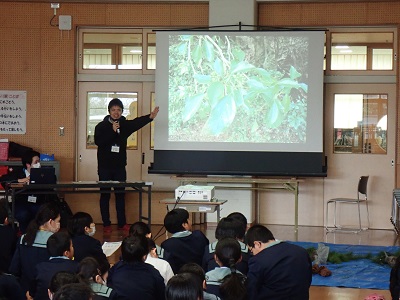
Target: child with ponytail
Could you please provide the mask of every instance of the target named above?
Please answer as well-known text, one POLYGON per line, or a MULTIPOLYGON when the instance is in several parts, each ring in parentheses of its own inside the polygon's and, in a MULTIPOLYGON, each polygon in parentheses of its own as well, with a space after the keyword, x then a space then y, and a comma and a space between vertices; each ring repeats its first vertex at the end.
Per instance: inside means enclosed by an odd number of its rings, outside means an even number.
POLYGON ((47 240, 52 234, 58 232, 60 225, 60 211, 56 203, 50 202, 41 206, 33 221, 31 221, 27 229, 26 234, 22 235, 15 251, 9 270, 12 274, 20 278, 21 285, 25 293, 29 289, 31 282, 35 277, 35 273, 36 265, 41 262, 48 261, 50 256, 47 250, 47 240))
POLYGON ((225 238, 218 241, 215 252, 215 260, 219 266, 213 270, 206 273, 206 280, 207 292, 215 295, 224 300, 242 300, 247 299, 246 292, 246 278, 242 273, 237 270, 236 265, 240 262, 242 257, 240 244, 236 239, 230 238, 225 238))

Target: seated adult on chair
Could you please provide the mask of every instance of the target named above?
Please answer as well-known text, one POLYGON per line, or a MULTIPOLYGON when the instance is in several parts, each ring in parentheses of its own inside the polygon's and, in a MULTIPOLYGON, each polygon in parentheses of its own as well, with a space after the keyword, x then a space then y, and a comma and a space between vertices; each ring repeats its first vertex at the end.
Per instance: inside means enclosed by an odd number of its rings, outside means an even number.
MULTIPOLYGON (((14 215, 19 224, 20 229, 22 233, 25 233, 28 225, 31 220, 33 220, 41 205, 49 201, 49 195, 37 194, 28 195, 24 194, 25 195, 19 195, 15 200, 15 213, 14 215)), ((40 153, 33 151, 27 151, 22 157, 22 168, 17 168, 13 169, 6 175, 2 175, 2 182, 16 182, 25 184, 29 183, 30 179, 30 173, 32 168, 40 168, 40 153)))

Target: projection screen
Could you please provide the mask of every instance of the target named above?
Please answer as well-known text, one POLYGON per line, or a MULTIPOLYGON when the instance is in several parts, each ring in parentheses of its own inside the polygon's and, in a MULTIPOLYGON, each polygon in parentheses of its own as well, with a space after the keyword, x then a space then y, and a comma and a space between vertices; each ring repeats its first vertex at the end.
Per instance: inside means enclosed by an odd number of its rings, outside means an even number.
POLYGON ((156 101, 161 110, 155 121, 154 161, 149 169, 149 173, 194 174, 326 176, 326 169, 323 148, 323 87, 324 31, 157 31, 156 101))

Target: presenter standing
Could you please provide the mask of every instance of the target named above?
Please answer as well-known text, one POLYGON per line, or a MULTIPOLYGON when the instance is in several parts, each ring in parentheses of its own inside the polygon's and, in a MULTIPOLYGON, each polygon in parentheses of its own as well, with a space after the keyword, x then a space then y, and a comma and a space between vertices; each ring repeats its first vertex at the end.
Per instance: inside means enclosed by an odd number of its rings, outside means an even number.
MULTIPOLYGON (((125 167, 127 163, 127 155, 126 151, 127 145, 127 138, 133 133, 152 121, 157 116, 159 109, 158 105, 150 114, 135 118, 132 120, 128 120, 122 115, 123 111, 123 104, 120 99, 114 98, 109 102, 108 109, 109 115, 105 116, 102 122, 96 125, 94 138, 95 143, 98 147, 97 154, 99 181, 126 181, 126 171, 125 167)), ((109 202, 111 194, 111 189, 102 189, 110 191, 107 193, 101 193, 100 200, 100 209, 105 233, 112 232, 109 209, 109 202)), ((117 215, 118 229, 129 231, 129 227, 126 223, 125 208, 125 192, 117 192, 115 195, 115 202, 117 215)), ((120 191, 125 189, 120 187, 120 191)))

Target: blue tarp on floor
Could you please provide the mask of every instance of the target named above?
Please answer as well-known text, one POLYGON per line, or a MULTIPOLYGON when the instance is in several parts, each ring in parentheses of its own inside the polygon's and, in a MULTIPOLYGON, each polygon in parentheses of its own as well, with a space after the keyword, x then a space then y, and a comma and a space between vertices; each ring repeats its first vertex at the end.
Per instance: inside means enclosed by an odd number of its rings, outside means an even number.
MULTIPOLYGON (((357 288, 370 289, 382 289, 387 290, 389 287, 390 267, 386 264, 382 265, 375 263, 368 259, 362 259, 336 264, 327 263, 326 267, 333 272, 330 277, 323 277, 317 274, 313 275, 312 285, 323 286, 357 288)), ((366 254, 377 255, 384 251, 388 253, 395 253, 399 251, 400 247, 394 246, 389 246, 385 247, 379 246, 350 245, 323 243, 324 245, 328 246, 330 252, 347 253, 351 252, 355 255, 368 255, 366 254)), ((289 242, 307 249, 312 247, 316 249, 318 248, 318 243, 304 242, 289 242)))

